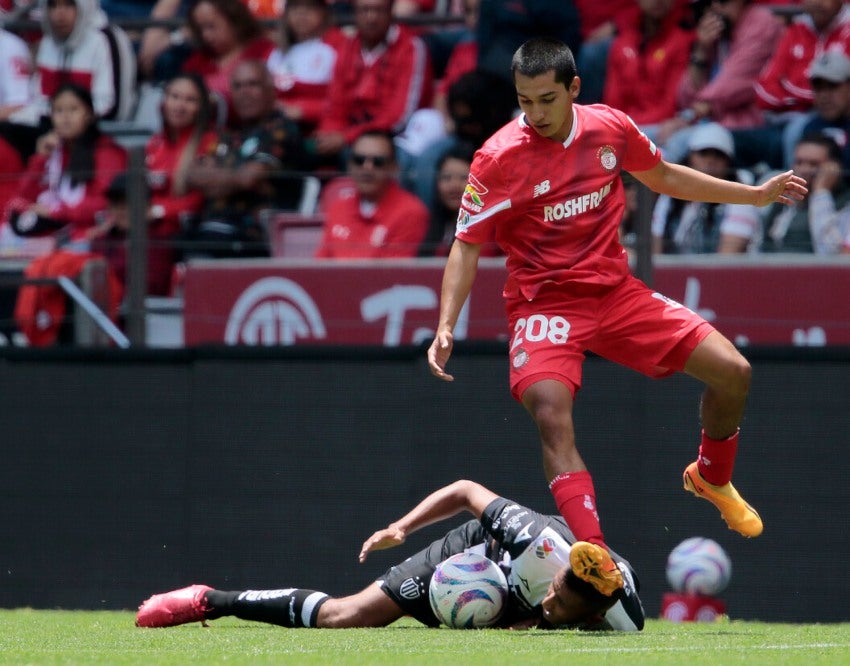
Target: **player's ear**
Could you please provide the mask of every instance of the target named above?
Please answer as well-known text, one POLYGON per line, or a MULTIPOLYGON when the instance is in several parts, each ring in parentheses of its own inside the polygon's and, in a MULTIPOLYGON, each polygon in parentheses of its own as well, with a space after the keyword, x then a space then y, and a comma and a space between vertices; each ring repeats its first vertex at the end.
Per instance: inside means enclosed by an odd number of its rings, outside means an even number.
POLYGON ((574 76, 574 77, 568 88, 568 92, 572 101, 574 101, 578 98, 580 91, 581 85, 581 81, 579 76, 574 76))

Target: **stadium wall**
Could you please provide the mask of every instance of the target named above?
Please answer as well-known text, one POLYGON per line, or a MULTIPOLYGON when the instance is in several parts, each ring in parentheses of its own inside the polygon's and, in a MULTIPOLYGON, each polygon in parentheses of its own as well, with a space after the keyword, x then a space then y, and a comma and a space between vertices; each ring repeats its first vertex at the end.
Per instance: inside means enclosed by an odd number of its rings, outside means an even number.
MULTIPOLYGON (((201 581, 222 589, 300 586, 341 594, 356 591, 449 526, 449 522, 427 528, 398 549, 373 554, 363 566, 356 562, 361 542, 435 488, 458 478, 474 478, 500 493, 544 511, 555 511, 543 479, 538 439, 530 419, 508 394, 503 347, 458 348, 450 366, 457 379, 450 385, 431 378, 421 349, 187 349, 171 351, 4 351, 0 357, 0 418, 4 438, 0 473, 0 607, 131 609, 151 593, 201 581)), ((666 554, 684 538, 701 534, 718 540, 733 558, 733 581, 723 597, 733 618, 796 622, 848 621, 843 602, 847 586, 840 563, 850 548, 850 533, 840 526, 850 501, 845 446, 850 424, 850 350, 748 350, 755 372, 736 473, 739 486, 760 510, 767 526, 762 537, 748 541, 727 530, 712 506, 681 491, 681 471, 696 455, 699 384, 683 375, 654 382, 599 359, 589 358, 576 412, 580 448, 595 477, 604 530, 611 545, 633 562, 642 581, 642 595, 648 616, 659 616, 666 554)))

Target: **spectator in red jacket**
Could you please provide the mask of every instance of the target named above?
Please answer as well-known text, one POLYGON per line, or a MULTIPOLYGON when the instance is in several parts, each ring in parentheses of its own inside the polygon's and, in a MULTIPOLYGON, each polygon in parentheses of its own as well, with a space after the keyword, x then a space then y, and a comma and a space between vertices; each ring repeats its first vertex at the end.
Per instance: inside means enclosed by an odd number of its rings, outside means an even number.
POLYGON ((315 149, 320 156, 339 156, 355 137, 369 130, 400 132, 414 111, 430 104, 433 85, 429 55, 423 42, 406 27, 393 22, 392 0, 352 0, 356 33, 343 44, 339 52, 328 94, 328 104, 316 134, 315 149))
MULTIPOLYGON (((750 0, 727 0, 721 3, 715 0, 701 16, 697 23, 693 47, 688 67, 678 85, 679 115, 663 124, 657 137, 668 161, 679 162, 686 158, 688 140, 696 122, 712 120, 731 130, 761 127, 764 122, 762 111, 757 105, 752 83, 772 54, 781 36, 783 26, 770 9, 753 4, 750 0)), ((741 152, 736 141, 736 154, 740 157, 741 152)))
POLYGON ((575 54, 578 71, 582 80, 581 90, 577 101, 583 104, 600 103, 603 97, 609 50, 614 39, 623 27, 637 20, 639 9, 635 0, 608 0, 604 3, 597 0, 574 0, 580 17, 581 33, 581 44, 575 54))
POLYGON ((813 117, 812 110, 814 94, 810 80, 810 68, 815 58, 826 52, 835 50, 850 55, 850 8, 840 0, 806 0, 802 6, 804 11, 794 17, 770 60, 762 71, 755 86, 759 106, 765 110, 767 118, 766 132, 754 138, 750 136, 750 143, 761 144, 768 140, 776 142, 781 140, 782 162, 773 166, 791 166, 796 145, 803 132, 805 124, 813 117))
POLYGON ((233 108, 230 81, 233 73, 239 63, 248 60, 258 60, 266 62, 276 47, 275 43, 266 36, 262 25, 241 0, 193 0, 188 15, 188 23, 195 49, 183 65, 183 71, 196 72, 202 76, 209 90, 220 102, 219 111, 228 124, 233 121, 235 113, 233 108))
MULTIPOLYGON (((175 243, 188 219, 200 212, 204 201, 200 190, 189 188, 188 175, 200 155, 211 155, 217 144, 217 133, 210 128, 211 106, 208 93, 202 79, 197 74, 184 73, 175 75, 166 85, 161 109, 162 131, 151 137, 146 146, 146 165, 149 204, 146 219, 148 234, 147 261, 147 294, 152 295, 169 295, 176 253, 175 243)), ((105 192, 110 205, 101 218, 101 223, 91 232, 92 250, 106 257, 116 276, 123 283, 126 277, 127 264, 126 247, 130 218, 127 203, 127 174, 118 174, 105 192)))
POLYGON ((614 40, 608 56, 603 102, 627 113, 654 140, 655 134, 648 132, 649 127, 676 116, 678 109, 676 88, 669 83, 680 80, 688 66, 693 33, 679 26, 680 16, 676 0, 638 0, 640 14, 634 22, 626 26, 614 40))
POLYGON ((316 254, 316 258, 382 258, 415 257, 428 229, 429 211, 416 196, 409 193, 398 184, 393 135, 379 130, 368 130, 355 140, 348 157, 348 169, 353 185, 329 202, 325 211, 326 220, 322 239, 316 254))
POLYGON ((759 105, 764 109, 775 112, 792 111, 806 111, 811 108, 814 96, 808 73, 809 67, 816 56, 823 52, 835 49, 850 54, 850 8, 840 0, 809 0, 803 4, 804 11, 794 17, 771 58, 761 73, 756 84, 756 92, 759 105))
POLYGON ((67 83, 60 86, 51 99, 51 121, 54 129, 40 145, 35 155, 30 159, 17 196, 10 201, 6 210, 6 216, 14 232, 20 236, 44 236, 53 235, 70 244, 87 247, 89 230, 96 224, 96 214, 106 208, 105 191, 116 174, 125 170, 127 163, 126 151, 99 130, 91 93, 85 88, 73 83, 67 83))
MULTIPOLYGON (((97 116, 109 120, 127 120, 132 111, 135 97, 136 61, 132 46, 126 33, 117 26, 109 24, 106 14, 101 10, 99 0, 37 0, 35 4, 41 16, 42 38, 38 41, 34 74, 31 83, 32 97, 0 123, 0 178, 18 177, 35 149, 37 140, 50 129, 50 100, 60 84, 70 80, 90 90, 97 116)), ((0 198, 0 209, 8 201, 0 198)))

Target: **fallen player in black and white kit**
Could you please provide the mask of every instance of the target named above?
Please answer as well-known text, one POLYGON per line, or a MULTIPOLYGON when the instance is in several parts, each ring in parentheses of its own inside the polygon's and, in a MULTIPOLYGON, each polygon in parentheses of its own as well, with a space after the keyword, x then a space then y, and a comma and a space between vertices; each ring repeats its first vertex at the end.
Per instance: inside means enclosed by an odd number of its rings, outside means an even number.
POLYGON ((346 628, 386 626, 408 614, 426 626, 439 626, 428 599, 428 586, 436 566, 451 555, 470 550, 496 561, 504 570, 509 586, 508 604, 497 626, 505 628, 556 627, 634 631, 644 628, 644 613, 638 594, 639 582, 627 560, 592 543, 578 542, 561 517, 542 514, 496 494, 476 482, 461 480, 433 492, 403 517, 376 532, 363 543, 359 558, 362 563, 371 552, 399 546, 414 531, 467 510, 476 516, 386 572, 380 579, 353 595, 335 598, 321 592, 297 588, 266 590, 222 591, 200 584, 149 597, 140 607, 135 623, 141 627, 165 627, 229 616, 290 627, 346 628))

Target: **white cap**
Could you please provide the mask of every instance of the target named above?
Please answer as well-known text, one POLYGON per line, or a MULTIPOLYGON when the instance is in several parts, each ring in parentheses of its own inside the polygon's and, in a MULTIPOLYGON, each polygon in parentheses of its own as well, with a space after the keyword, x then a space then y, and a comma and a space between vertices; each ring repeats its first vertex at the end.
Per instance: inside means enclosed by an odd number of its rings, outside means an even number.
POLYGON ((394 138, 397 146, 414 156, 418 156, 429 146, 446 135, 445 122, 441 113, 434 109, 423 108, 416 111, 412 114, 403 132, 394 138))
POLYGON ((831 50, 826 52, 815 58, 810 67, 809 72, 809 79, 813 81, 817 79, 821 79, 834 83, 842 83, 850 81, 850 59, 843 51, 835 50, 831 50))
POLYGON ((697 151, 709 149, 714 149, 719 151, 726 155, 730 160, 734 159, 734 142, 731 132, 718 123, 709 122, 696 125, 688 141, 688 151, 697 151))

